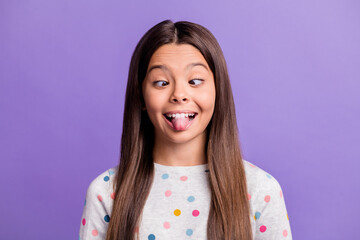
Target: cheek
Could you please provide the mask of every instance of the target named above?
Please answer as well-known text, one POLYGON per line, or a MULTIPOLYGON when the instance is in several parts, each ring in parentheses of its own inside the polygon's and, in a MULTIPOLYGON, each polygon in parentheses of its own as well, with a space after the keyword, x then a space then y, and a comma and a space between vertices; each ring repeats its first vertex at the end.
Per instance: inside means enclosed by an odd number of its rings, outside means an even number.
POLYGON ((154 120, 157 114, 162 113, 163 109, 163 105, 166 99, 165 100, 164 96, 158 93, 154 92, 148 92, 144 95, 145 107, 146 105, 146 110, 151 120, 154 120))
POLYGON ((212 113, 213 110, 215 105, 215 92, 212 90, 214 89, 209 89, 199 94, 197 94, 197 99, 199 103, 201 103, 200 105, 203 111, 209 111, 212 113))
POLYGON ((146 111, 150 120, 155 127, 156 125, 156 114, 158 110, 157 111, 156 105, 154 99, 150 98, 144 98, 145 101, 146 111))

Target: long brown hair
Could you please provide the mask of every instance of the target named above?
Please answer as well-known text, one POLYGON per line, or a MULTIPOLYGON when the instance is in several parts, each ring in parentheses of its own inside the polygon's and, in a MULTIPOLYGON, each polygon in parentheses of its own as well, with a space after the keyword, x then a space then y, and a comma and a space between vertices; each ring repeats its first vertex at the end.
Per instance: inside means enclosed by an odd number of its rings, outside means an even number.
POLYGON ((250 209, 248 200, 245 174, 239 142, 234 102, 226 64, 222 51, 216 39, 209 30, 198 24, 182 21, 174 23, 168 19, 159 23, 146 32, 137 45, 131 59, 127 83, 123 121, 120 161, 114 184, 115 197, 110 221, 107 232, 106 240, 134 240, 137 235, 137 230, 144 205, 152 185, 154 173, 152 154, 154 143, 154 128, 146 112, 141 110, 145 103, 142 94, 142 85, 151 56, 162 45, 171 43, 182 44, 191 44, 199 50, 206 60, 214 75, 216 94, 215 106, 212 118, 207 128, 206 154, 209 172, 209 180, 211 191, 211 199, 207 230, 208 239, 215 240, 228 240, 237 239, 248 240, 252 239, 250 216, 250 209))

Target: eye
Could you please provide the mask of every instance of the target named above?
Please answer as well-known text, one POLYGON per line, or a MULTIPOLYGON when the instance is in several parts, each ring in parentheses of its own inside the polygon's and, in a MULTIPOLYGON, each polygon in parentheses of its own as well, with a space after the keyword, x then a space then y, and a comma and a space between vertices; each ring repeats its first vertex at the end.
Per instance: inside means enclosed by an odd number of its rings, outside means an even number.
POLYGON ((163 80, 161 80, 153 82, 153 85, 160 87, 168 85, 168 82, 163 80))
POLYGON ((195 84, 195 86, 199 85, 204 81, 201 79, 193 79, 188 82, 195 82, 194 86, 195 84), (196 83, 197 83, 197 84, 196 85, 196 83))

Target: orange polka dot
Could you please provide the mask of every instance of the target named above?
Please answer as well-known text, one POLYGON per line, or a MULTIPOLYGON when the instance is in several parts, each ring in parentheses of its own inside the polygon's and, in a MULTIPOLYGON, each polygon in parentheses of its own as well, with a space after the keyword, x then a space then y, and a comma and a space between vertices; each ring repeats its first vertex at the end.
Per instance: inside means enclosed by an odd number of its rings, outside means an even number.
POLYGON ((287 215, 287 219, 289 220, 288 213, 287 215))
POLYGON ((268 195, 266 195, 264 199, 265 202, 269 202, 270 200, 270 196, 268 195))
POLYGON ((171 190, 167 190, 165 193, 165 195, 166 197, 170 197, 172 193, 171 190))
POLYGON ((175 211, 174 209, 174 214, 175 216, 179 216, 181 213, 182 212, 178 209, 176 209, 175 211))
POLYGON ((185 181, 189 178, 186 176, 181 176, 180 179, 181 181, 185 181))
POLYGON ((110 196, 112 200, 113 199, 115 198, 115 193, 114 192, 112 193, 111 194, 110 196))
POLYGON ((286 237, 288 236, 288 233, 286 229, 284 230, 283 231, 283 236, 286 237))
POLYGON ((102 197, 103 196, 99 195, 97 197, 100 202, 102 201, 102 197))
POLYGON ((168 222, 164 222, 163 226, 164 226, 165 229, 169 229, 170 227, 170 223, 168 222))
POLYGON ((92 229, 92 234, 93 236, 97 236, 98 234, 98 232, 95 228, 93 231, 92 229))
POLYGON ((247 197, 248 195, 248 200, 252 199, 251 198, 251 196, 248 192, 247 197))
POLYGON ((263 225, 262 226, 261 225, 259 229, 260 231, 261 232, 265 232, 267 228, 265 227, 267 226, 263 225))

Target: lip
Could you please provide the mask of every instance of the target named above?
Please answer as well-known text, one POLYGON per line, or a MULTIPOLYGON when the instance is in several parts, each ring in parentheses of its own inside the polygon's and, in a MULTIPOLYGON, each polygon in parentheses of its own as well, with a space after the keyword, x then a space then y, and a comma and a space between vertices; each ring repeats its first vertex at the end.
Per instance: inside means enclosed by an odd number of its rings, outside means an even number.
POLYGON ((186 110, 174 110, 176 111, 171 111, 163 113, 166 115, 167 114, 176 114, 179 113, 177 114, 186 113, 193 113, 197 114, 197 112, 196 111, 186 110))

